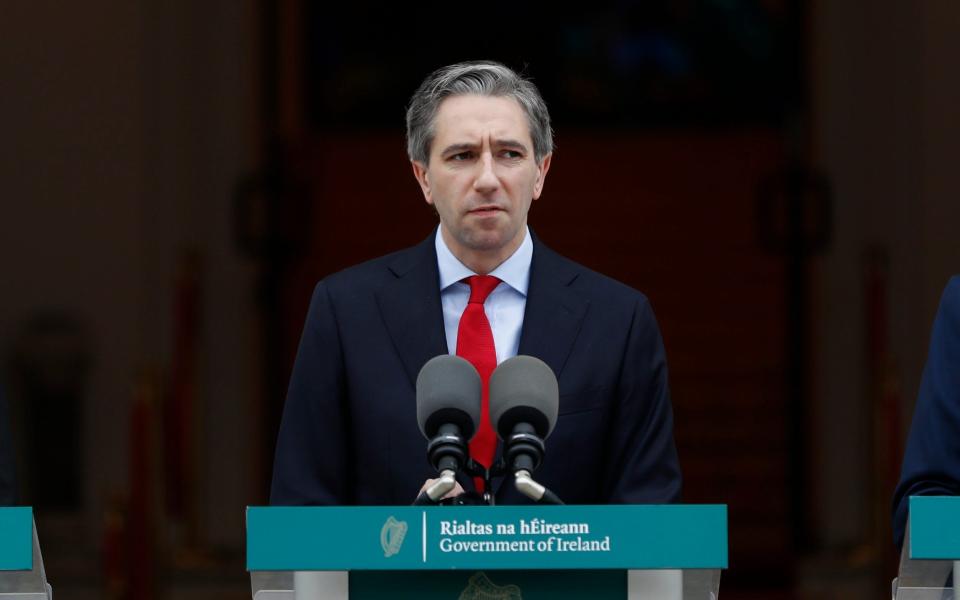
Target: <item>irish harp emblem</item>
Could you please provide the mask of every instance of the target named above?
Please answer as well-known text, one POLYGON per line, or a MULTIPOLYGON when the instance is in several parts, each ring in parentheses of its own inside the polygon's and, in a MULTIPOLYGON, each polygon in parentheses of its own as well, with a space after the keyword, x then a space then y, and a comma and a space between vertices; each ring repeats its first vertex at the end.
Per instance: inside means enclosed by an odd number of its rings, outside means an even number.
POLYGON ((385 557, 390 557, 396 555, 400 550, 404 540, 408 527, 406 521, 398 521, 391 515, 384 524, 381 530, 380 537, 381 544, 385 557))
POLYGON ((482 572, 476 572, 468 581, 468 585, 459 596, 459 600, 522 600, 522 595, 519 587, 512 584, 501 586, 496 585, 482 572))

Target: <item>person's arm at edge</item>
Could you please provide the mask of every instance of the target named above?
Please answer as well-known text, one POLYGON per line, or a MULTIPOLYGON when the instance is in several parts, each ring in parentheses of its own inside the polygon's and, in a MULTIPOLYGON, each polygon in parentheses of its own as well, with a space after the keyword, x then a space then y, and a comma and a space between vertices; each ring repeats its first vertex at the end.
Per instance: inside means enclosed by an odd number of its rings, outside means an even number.
POLYGON ((893 502, 893 525, 894 541, 898 549, 902 546, 907 518, 909 497, 913 495, 960 495, 960 401, 960 276, 954 276, 948 283, 942 297, 932 331, 927 359, 904 456, 900 482, 895 491, 893 502))

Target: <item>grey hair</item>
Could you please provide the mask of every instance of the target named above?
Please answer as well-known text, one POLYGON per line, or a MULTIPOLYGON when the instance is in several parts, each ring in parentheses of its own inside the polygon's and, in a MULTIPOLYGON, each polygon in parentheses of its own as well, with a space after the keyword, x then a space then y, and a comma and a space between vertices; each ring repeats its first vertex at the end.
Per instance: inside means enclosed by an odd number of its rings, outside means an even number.
POLYGON ((430 149, 434 136, 435 119, 442 101, 450 96, 473 95, 496 97, 511 97, 518 102, 526 113, 537 163, 553 151, 553 134, 550 123, 550 118, 545 102, 533 82, 500 63, 491 61, 472 61, 454 64, 436 70, 427 77, 412 96, 406 112, 407 138, 407 151, 410 159, 426 165, 429 161, 430 149))

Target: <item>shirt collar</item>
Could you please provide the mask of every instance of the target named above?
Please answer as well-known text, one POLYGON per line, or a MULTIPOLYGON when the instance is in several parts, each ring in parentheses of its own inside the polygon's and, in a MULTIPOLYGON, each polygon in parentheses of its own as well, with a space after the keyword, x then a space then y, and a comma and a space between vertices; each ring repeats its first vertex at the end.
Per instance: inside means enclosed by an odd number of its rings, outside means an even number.
MULTIPOLYGON (((532 240, 528 229, 525 225, 523 242, 513 254, 490 273, 523 295, 527 295, 533 250, 532 240)), ((438 262, 440 289, 442 291, 465 278, 476 274, 456 258, 445 243, 438 226, 435 238, 435 243, 438 262)))

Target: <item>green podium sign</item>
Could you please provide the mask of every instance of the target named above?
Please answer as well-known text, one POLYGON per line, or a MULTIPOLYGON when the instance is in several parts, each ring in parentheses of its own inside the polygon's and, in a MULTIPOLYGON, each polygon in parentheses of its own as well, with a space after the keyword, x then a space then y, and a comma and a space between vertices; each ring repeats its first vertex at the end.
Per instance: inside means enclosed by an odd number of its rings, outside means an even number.
POLYGON ((30 571, 33 567, 33 515, 31 507, 0 507, 0 571, 30 571))
POLYGON ((914 496, 909 499, 910 528, 909 549, 909 557, 913 559, 960 560, 960 497, 934 496, 914 496))
POLYGON ((897 578, 892 582, 894 600, 928 600, 954 597, 954 582, 960 580, 960 498, 943 496, 911 496, 909 500, 908 518, 897 578))
POLYGON ((349 598, 494 598, 534 600, 541 598, 626 598, 632 570, 718 570, 728 567, 726 505, 609 505, 605 506, 320 507, 249 507, 247 511, 247 570, 252 571, 349 571, 349 598))
POLYGON ((249 507, 247 514, 248 549, 247 570, 427 570, 462 569, 640 569, 727 568, 726 505, 610 505, 606 506, 389 507, 249 507))

